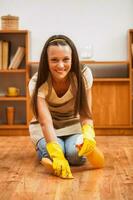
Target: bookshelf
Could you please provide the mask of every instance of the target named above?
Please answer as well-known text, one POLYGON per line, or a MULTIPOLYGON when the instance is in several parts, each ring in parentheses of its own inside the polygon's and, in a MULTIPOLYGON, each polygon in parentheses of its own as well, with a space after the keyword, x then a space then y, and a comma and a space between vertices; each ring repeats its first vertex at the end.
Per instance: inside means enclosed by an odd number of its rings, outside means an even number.
POLYGON ((29 109, 29 100, 28 95, 27 86, 29 79, 28 59, 29 45, 29 32, 26 30, 0 30, 0 41, 6 41, 8 44, 9 48, 6 50, 8 55, 1 55, 4 52, 0 51, 1 66, 0 67, 0 132, 15 130, 24 129, 28 129, 29 115, 28 117, 29 109), (12 61, 19 47, 23 47, 24 49, 24 56, 21 55, 21 60, 18 61, 18 55, 17 58, 17 62, 13 62, 18 64, 18 66, 13 65, 13 68, 9 69, 10 64, 12 61), (15 111, 14 116, 14 122, 12 125, 8 125, 7 120, 7 116, 6 109, 10 106, 14 107, 15 111), (7 95, 7 91, 8 87, 12 87, 19 88, 20 90, 20 95, 11 97, 7 95), (4 56, 6 57, 8 65, 5 67, 3 67, 2 59, 4 56))

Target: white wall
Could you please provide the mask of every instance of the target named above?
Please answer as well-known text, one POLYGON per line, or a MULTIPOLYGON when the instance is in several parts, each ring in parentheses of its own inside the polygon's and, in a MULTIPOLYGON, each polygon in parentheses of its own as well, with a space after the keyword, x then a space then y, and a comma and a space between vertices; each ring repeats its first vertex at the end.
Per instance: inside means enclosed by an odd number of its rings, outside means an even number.
POLYGON ((41 50, 46 39, 50 36, 54 34, 65 34, 71 38, 75 43, 79 51, 79 49, 86 44, 93 44, 93 59, 98 61, 103 60, 103 61, 120 60, 127 60, 127 32, 129 28, 133 28, 133 0, 0 0, 0 16, 9 14, 21 17, 20 18, 20 29, 26 29, 31 31, 30 40, 31 45, 30 56, 30 61, 38 61, 40 57, 41 50))

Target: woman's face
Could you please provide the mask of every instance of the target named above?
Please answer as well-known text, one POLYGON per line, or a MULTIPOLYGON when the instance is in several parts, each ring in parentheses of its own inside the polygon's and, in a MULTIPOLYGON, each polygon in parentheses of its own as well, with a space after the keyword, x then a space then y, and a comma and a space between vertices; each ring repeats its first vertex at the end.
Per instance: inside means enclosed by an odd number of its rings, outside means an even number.
POLYGON ((68 74, 71 69, 72 57, 72 53, 71 49, 68 45, 62 46, 61 45, 57 46, 51 46, 53 45, 49 46, 47 51, 48 55, 48 59, 49 69, 51 73, 52 78, 56 81, 66 80, 64 79, 66 79, 68 74))

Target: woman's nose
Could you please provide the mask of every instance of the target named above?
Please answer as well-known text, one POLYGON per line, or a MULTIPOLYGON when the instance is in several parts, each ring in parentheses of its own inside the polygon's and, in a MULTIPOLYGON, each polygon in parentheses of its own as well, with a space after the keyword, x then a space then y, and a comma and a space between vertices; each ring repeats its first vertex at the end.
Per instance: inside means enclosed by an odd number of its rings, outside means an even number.
POLYGON ((65 67, 64 66, 64 65, 63 61, 59 61, 58 63, 58 67, 61 68, 65 67))

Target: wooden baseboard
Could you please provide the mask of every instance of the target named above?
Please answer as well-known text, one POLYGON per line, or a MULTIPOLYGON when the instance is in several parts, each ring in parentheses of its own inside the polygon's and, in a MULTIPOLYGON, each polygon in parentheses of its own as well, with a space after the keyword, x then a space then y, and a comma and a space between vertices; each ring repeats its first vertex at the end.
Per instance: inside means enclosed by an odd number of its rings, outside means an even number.
POLYGON ((17 129, 19 130, 15 129, 10 129, 12 130, 6 129, 1 129, 0 132, 0 136, 28 136, 29 134, 29 130, 27 129, 17 129))
POLYGON ((132 135, 133 137, 133 129, 129 128, 122 128, 124 129, 116 128, 111 128, 113 129, 109 128, 104 129, 106 128, 99 128, 97 129, 98 128, 95 129, 96 135, 107 136, 121 136, 128 135, 128 136, 132 135))

